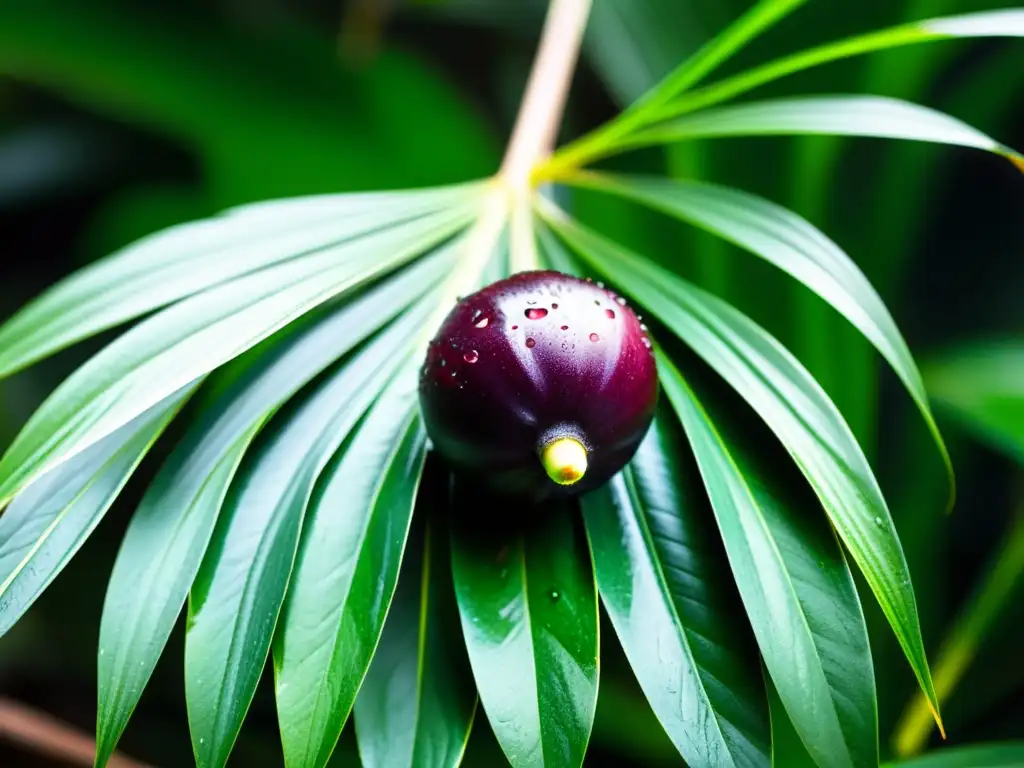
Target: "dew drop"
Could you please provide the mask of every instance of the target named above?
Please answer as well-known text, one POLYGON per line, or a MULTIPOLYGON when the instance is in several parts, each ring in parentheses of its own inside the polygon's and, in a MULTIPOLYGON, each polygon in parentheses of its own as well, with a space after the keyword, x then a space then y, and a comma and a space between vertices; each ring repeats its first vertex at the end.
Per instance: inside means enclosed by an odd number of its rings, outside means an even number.
POLYGON ((642 340, 643 345, 648 349, 652 349, 652 343, 649 338, 644 337, 642 340))
POLYGON ((621 306, 625 306, 627 302, 625 298, 620 296, 616 298, 617 303, 621 306))
POLYGON ((598 288, 604 289, 605 288, 605 284, 603 282, 599 281, 596 284, 598 288))
POLYGON ((877 526, 882 526, 883 522, 882 518, 878 517, 874 517, 874 521, 877 526))
POLYGON ((532 338, 527 338, 525 342, 526 347, 531 349, 535 347, 536 343, 536 341, 532 338))
POLYGON ((593 281, 592 278, 588 277, 586 279, 585 277, 585 282, 590 283, 594 282, 593 281))
POLYGON ((485 316, 481 318, 474 323, 475 327, 481 329, 486 328, 489 322, 489 318, 485 316))
POLYGON ((564 331, 568 330, 569 326, 567 325, 562 325, 560 329, 564 331))
POLYGON ((558 601, 560 598, 560 593, 556 590, 551 590, 550 594, 549 595, 551 600, 554 601, 558 601))
POLYGON ((597 342, 600 340, 600 336, 596 333, 591 333, 589 334, 589 338, 591 342, 597 342))
POLYGON ((648 331, 648 329, 646 325, 642 323, 639 325, 641 331, 646 332, 648 331))
POLYGON ((531 320, 536 320, 541 319, 547 316, 549 310, 542 308, 528 308, 525 312, 526 317, 531 320))
POLYGON ((442 357, 440 361, 440 367, 446 367, 446 359, 442 357))
POLYGON ((606 309, 605 311, 605 315, 610 319, 614 319, 616 316, 616 312, 612 309, 606 309))
POLYGON ((479 353, 475 350, 470 350, 463 355, 463 359, 468 363, 472 364, 476 362, 479 358, 479 353))
POLYGON ((451 375, 454 379, 457 375, 457 372, 455 371, 454 370, 451 374, 451 375))

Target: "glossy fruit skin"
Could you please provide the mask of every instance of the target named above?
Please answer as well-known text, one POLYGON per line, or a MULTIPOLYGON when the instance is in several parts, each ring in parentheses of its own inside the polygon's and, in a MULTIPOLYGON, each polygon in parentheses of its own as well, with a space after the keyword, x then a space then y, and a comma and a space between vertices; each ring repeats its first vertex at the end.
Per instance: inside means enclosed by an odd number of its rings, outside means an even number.
POLYGON ((603 286, 553 271, 534 271, 515 274, 461 300, 451 311, 430 344, 420 379, 420 403, 428 434, 440 455, 468 478, 509 494, 537 500, 586 492, 603 484, 630 460, 650 425, 659 394, 654 354, 645 328, 625 302, 603 286), (559 486, 547 476, 538 458, 538 450, 555 438, 573 436, 587 448, 588 466, 584 477, 572 486, 559 486))

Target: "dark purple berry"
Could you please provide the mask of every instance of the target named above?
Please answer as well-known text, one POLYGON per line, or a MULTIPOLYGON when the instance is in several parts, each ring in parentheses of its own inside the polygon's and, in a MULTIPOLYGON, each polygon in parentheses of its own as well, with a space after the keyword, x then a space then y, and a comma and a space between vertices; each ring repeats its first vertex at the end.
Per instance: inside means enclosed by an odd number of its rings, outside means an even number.
POLYGON ((644 327, 624 301, 602 286, 552 271, 518 273, 461 300, 448 315, 430 346, 420 380, 420 400, 427 431, 439 453, 467 476, 503 491, 536 499, 587 491, 604 483, 629 461, 650 425, 658 395, 655 359, 644 327))

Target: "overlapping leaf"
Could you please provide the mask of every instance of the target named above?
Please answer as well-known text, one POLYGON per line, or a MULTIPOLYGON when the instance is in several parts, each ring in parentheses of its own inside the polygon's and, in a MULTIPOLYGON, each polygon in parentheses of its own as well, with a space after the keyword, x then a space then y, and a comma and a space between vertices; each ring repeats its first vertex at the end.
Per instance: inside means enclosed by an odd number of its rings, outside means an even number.
POLYGON ((322 318, 269 353, 253 349, 249 369, 210 406, 208 411, 171 455, 148 490, 125 535, 108 588, 100 631, 98 744, 101 755, 111 753, 161 653, 190 588, 209 541, 217 515, 240 460, 262 424, 297 391, 440 281, 450 267, 452 251, 446 250, 428 258, 322 318))
POLYGON ((277 704, 286 766, 324 766, 332 753, 372 657, 396 583, 426 449, 424 434, 416 413, 415 366, 407 366, 385 392, 324 476, 310 507, 309 516, 274 651, 277 704))
POLYGON ((642 303, 710 365, 752 406, 778 437, 818 495, 828 515, 874 592, 936 714, 938 706, 925 654, 909 572, 889 510, 872 471, 844 420, 820 387, 793 356, 761 328, 732 307, 645 260, 639 258, 574 223, 549 206, 544 209, 547 220, 588 263, 642 303))
POLYGON ((291 258, 335 248, 354 239, 435 213, 452 204, 472 199, 474 184, 433 190, 314 196, 252 204, 228 211, 219 218, 185 224, 159 232, 69 276, 23 307, 0 328, 0 376, 8 375, 84 338, 211 287, 291 258))
POLYGON ((757 196, 725 187, 699 182, 643 177, 625 177, 588 174, 574 177, 579 183, 637 201, 706 229, 778 266, 820 296, 851 322, 878 350, 893 368, 918 406, 939 449, 952 480, 952 467, 942 438, 934 419, 923 382, 912 355, 883 301, 857 266, 833 241, 797 214, 757 196))
POLYGON ((720 103, 760 86, 786 76, 812 67, 853 56, 908 45, 947 39, 987 37, 1024 37, 1024 10, 1012 8, 918 21, 842 39, 791 54, 682 95, 667 105, 655 115, 650 116, 652 121, 690 112, 720 103))
MULTIPOLYGON (((424 523, 409 539, 396 592, 381 637, 355 703, 354 714, 361 760, 365 768, 454 768, 461 762, 475 713, 477 696, 460 627, 451 573, 447 531, 435 523, 424 523)), ((448 472, 438 473, 440 489, 421 488, 417 502, 417 516, 433 516, 447 501, 448 472)))
POLYGON ((217 286, 180 302, 131 329, 91 359, 63 383, 34 414, 0 462, 0 504, 35 477, 88 447, 176 390, 245 351, 295 319, 341 293, 355 288, 424 253, 471 221, 474 205, 466 204, 378 232, 345 245, 281 263, 217 286))
POLYGON ((770 675, 797 732, 819 767, 853 768, 878 765, 878 730, 873 672, 864 617, 846 561, 827 520, 812 509, 800 508, 780 493, 767 472, 756 471, 733 440, 725 441, 697 397, 665 356, 658 361, 665 392, 680 417, 698 463, 724 541, 732 570, 770 675))
MULTIPOLYGON (((410 351, 409 342, 432 308, 429 302, 403 316, 327 379, 272 426, 252 456, 247 458, 234 481, 190 593, 185 659, 186 693, 194 751, 200 766, 224 766, 263 670, 294 561, 300 528, 316 482, 335 452, 390 379, 405 365, 410 351)), ((359 459, 358 445, 348 451, 359 459)), ((382 429, 386 442, 394 435, 382 429)), ((322 580, 318 597, 323 601, 322 580)), ((314 540, 323 541, 313 530, 314 540)))
POLYGON ((463 485, 457 485, 454 505, 457 515, 452 527, 452 567, 462 626, 481 702, 492 728, 507 758, 514 767, 576 768, 582 764, 593 721, 598 679, 598 634, 596 592, 586 546, 573 527, 572 509, 559 506, 525 510, 463 485), (485 507, 490 520, 523 520, 523 530, 492 528, 489 532, 471 524, 485 507))
POLYGON ((12 627, 66 565, 95 528, 148 450, 195 389, 189 386, 158 404, 65 464, 39 478, 18 495, 0 517, 0 637, 12 627))
POLYGON ((583 510, 601 598, 628 659, 657 717, 689 766, 766 766, 769 762, 769 726, 761 670, 748 628, 736 620, 741 608, 725 585, 730 579, 713 527, 687 485, 685 470, 688 464, 672 414, 666 410, 659 415, 632 462, 602 488, 583 497, 583 510))

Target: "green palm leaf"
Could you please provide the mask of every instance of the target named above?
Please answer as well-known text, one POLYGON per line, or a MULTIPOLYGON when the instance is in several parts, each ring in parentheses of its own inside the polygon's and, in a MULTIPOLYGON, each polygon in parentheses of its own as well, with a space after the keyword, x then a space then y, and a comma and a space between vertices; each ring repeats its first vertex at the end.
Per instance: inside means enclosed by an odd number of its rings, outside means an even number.
POLYGON ((317 480, 340 445, 390 379, 404 364, 408 355, 407 341, 430 309, 422 305, 403 316, 309 394, 271 424, 267 434, 239 470, 190 593, 185 661, 187 702, 194 749, 200 766, 224 766, 264 667, 295 556, 300 528, 317 480))
POLYGON ((98 737, 99 755, 111 754, 166 643, 201 562, 230 482, 242 457, 260 428, 286 400, 409 305, 425 287, 436 285, 450 265, 450 253, 441 252, 399 274, 340 309, 329 313, 267 353, 258 347, 241 360, 248 365, 241 377, 210 405, 207 413, 174 451, 150 486, 126 533, 108 587, 100 629, 98 737))
POLYGON ((80 340, 217 285, 295 257, 339 247, 345 243, 438 212, 452 204, 473 199, 474 184, 433 190, 314 196, 252 204, 227 211, 218 218, 185 224, 155 234, 69 276, 25 306, 0 327, 0 377, 6 376, 80 340))
POLYGON ((125 333, 72 374, 33 415, 0 462, 0 504, 35 477, 91 445, 171 393, 250 348, 295 319, 340 294, 359 287, 429 250, 465 226, 472 219, 473 206, 465 204, 363 237, 351 243, 278 264, 207 290, 176 304, 125 333))
POLYGON ((549 205, 544 208, 546 221, 591 265, 641 302, 720 374, 747 401, 776 434, 816 492, 832 522, 874 592, 937 716, 938 707, 923 645, 910 577, 893 521, 873 473, 844 420, 830 400, 799 362, 770 335, 737 310, 664 270, 607 241, 570 220, 549 205))
POLYGON ((940 451, 952 483, 953 473, 949 456, 928 402, 928 396, 912 355, 883 301, 857 266, 836 244, 811 224, 793 212, 749 193, 706 183, 646 177, 623 177, 593 174, 582 174, 572 178, 573 182, 634 200, 705 229, 767 260, 803 283, 849 320, 878 350, 894 369, 920 410, 940 451))
MULTIPOLYGON (((451 573, 447 532, 430 522, 411 535, 398 584, 379 643, 355 703, 354 711, 361 763, 367 768, 454 768, 461 762, 474 718, 477 696, 461 632, 451 573)), ((429 488, 426 481, 419 494, 416 514, 422 516, 446 507, 448 478, 446 473, 436 473, 441 489, 429 488)))
POLYGON ((878 730, 873 672, 865 622, 850 571, 828 522, 781 495, 769 472, 756 471, 735 447, 737 441, 724 439, 698 398, 664 355, 658 360, 665 392, 680 417, 696 457, 728 552, 729 560, 768 671, 795 728, 817 764, 823 768, 878 765, 878 730))
POLYGON ((576 768, 582 764, 593 721, 598 681, 598 636, 596 591, 586 546, 573 524, 571 505, 557 505, 522 509, 459 483, 456 487, 454 506, 457 516, 452 528, 452 569, 464 636, 483 708, 505 755, 514 767, 576 768), (522 531, 485 531, 471 521, 485 509, 489 520, 521 520, 525 525, 522 531))
POLYGON ((769 761, 768 715, 761 672, 748 628, 734 620, 739 612, 734 595, 724 585, 729 581, 718 542, 688 484, 687 463, 674 417, 667 411, 659 415, 632 462, 603 488, 588 494, 583 501, 585 520, 601 598, 629 661, 657 717, 689 766, 767 766, 769 761))
POLYGON ((425 437, 415 412, 415 367, 407 366, 383 394, 323 478, 311 508, 282 623, 274 647, 277 702, 286 766, 325 766, 342 730, 375 649, 394 589, 425 455, 425 437))
POLYGON ((147 411, 71 460, 39 478, 19 494, 0 517, 0 637, 12 627, 66 565, 92 532, 152 445, 194 391, 195 386, 188 386, 147 411))
POLYGON ((622 142, 619 147, 634 147, 700 139, 729 137, 816 134, 900 139, 962 146, 993 152, 1021 162, 1021 156, 980 131, 957 119, 936 110, 897 99, 877 96, 831 95, 827 96, 807 96, 745 103, 708 109, 656 124, 638 131, 622 142))

